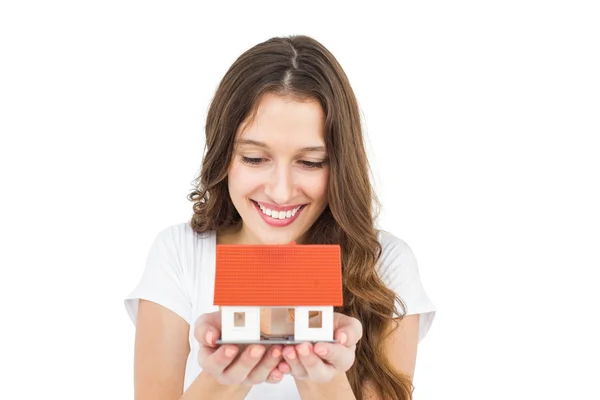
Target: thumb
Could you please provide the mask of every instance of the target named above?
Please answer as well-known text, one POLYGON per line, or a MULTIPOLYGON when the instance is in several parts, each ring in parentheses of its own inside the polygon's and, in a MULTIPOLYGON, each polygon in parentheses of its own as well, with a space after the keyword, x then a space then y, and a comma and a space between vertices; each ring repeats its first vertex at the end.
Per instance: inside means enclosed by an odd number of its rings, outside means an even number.
POLYGON ((215 311, 217 312, 207 313, 202 315, 196 320, 194 332, 194 336, 199 343, 205 346, 214 347, 216 340, 220 337, 221 331, 221 315, 220 311, 215 311))
POLYGON ((356 344, 362 336, 363 332, 362 325, 358 319, 338 313, 334 313, 334 338, 342 344, 350 347, 356 344))

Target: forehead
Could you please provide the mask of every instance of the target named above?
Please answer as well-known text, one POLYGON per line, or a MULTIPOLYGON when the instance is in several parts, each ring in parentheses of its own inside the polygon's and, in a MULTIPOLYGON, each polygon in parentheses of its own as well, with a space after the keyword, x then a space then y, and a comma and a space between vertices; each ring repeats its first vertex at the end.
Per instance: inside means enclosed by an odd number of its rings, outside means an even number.
POLYGON ((321 144, 324 142, 324 127, 325 115, 318 101, 312 99, 303 101, 269 93, 262 96, 257 105, 255 115, 250 117, 240 125, 237 134, 237 138, 241 138, 262 141, 273 145, 282 142, 300 145, 304 145, 308 142, 317 142, 321 144))

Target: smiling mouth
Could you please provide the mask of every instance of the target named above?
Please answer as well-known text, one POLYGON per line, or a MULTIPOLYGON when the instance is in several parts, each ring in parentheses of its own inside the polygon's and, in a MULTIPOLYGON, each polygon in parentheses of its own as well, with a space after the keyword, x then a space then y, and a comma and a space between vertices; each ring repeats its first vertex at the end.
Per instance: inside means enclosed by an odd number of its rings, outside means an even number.
POLYGON ((251 199, 254 204, 265 217, 275 220, 291 220, 295 219, 296 215, 300 213, 301 210, 307 206, 307 204, 304 204, 295 208, 283 211, 272 210, 266 207, 251 199))

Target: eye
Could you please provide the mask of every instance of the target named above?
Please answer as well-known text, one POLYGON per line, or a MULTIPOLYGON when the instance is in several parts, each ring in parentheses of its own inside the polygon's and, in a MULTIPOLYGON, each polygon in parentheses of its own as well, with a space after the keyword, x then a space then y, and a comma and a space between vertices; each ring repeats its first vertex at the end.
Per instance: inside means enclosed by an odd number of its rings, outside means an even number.
POLYGON ((242 156, 241 159, 244 163, 252 165, 257 165, 261 163, 266 159, 262 158, 251 158, 242 156))
POLYGON ((323 168, 324 162, 318 162, 304 161, 300 161, 301 164, 305 167, 309 169, 318 169, 323 168))

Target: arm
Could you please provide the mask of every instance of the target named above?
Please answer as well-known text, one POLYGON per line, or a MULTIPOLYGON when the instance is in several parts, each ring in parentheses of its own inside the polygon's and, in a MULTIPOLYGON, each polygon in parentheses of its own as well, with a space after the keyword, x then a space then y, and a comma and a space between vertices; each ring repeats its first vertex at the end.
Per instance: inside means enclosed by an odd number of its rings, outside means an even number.
MULTIPOLYGON (((412 381, 414 374, 416 362, 419 330, 419 314, 406 316, 400 320, 397 329, 392 332, 383 343, 384 351, 393 367, 400 373, 409 376, 412 381)), ((390 325, 388 329, 393 328, 390 325)))
MULTIPOLYGON (((415 368, 417 352, 419 327, 419 314, 406 316, 400 320, 397 328, 383 341, 384 351, 393 368, 399 373, 407 376, 413 381, 415 368)), ((363 388, 363 395, 365 400, 381 400, 380 396, 376 393, 368 381, 363 388)), ((388 331, 393 328, 390 324, 388 331)))
POLYGON ((296 379, 296 385, 302 400, 354 400, 356 399, 345 373, 339 373, 330 381, 326 383, 316 383, 304 380, 300 380, 296 379))
POLYGON ((135 400, 175 400, 202 399, 210 393, 210 399, 243 399, 251 388, 239 385, 222 386, 213 378, 202 372, 183 394, 183 389, 186 361, 190 350, 188 341, 189 329, 188 323, 172 311, 155 303, 140 299, 139 303, 135 341, 134 374, 135 400))

